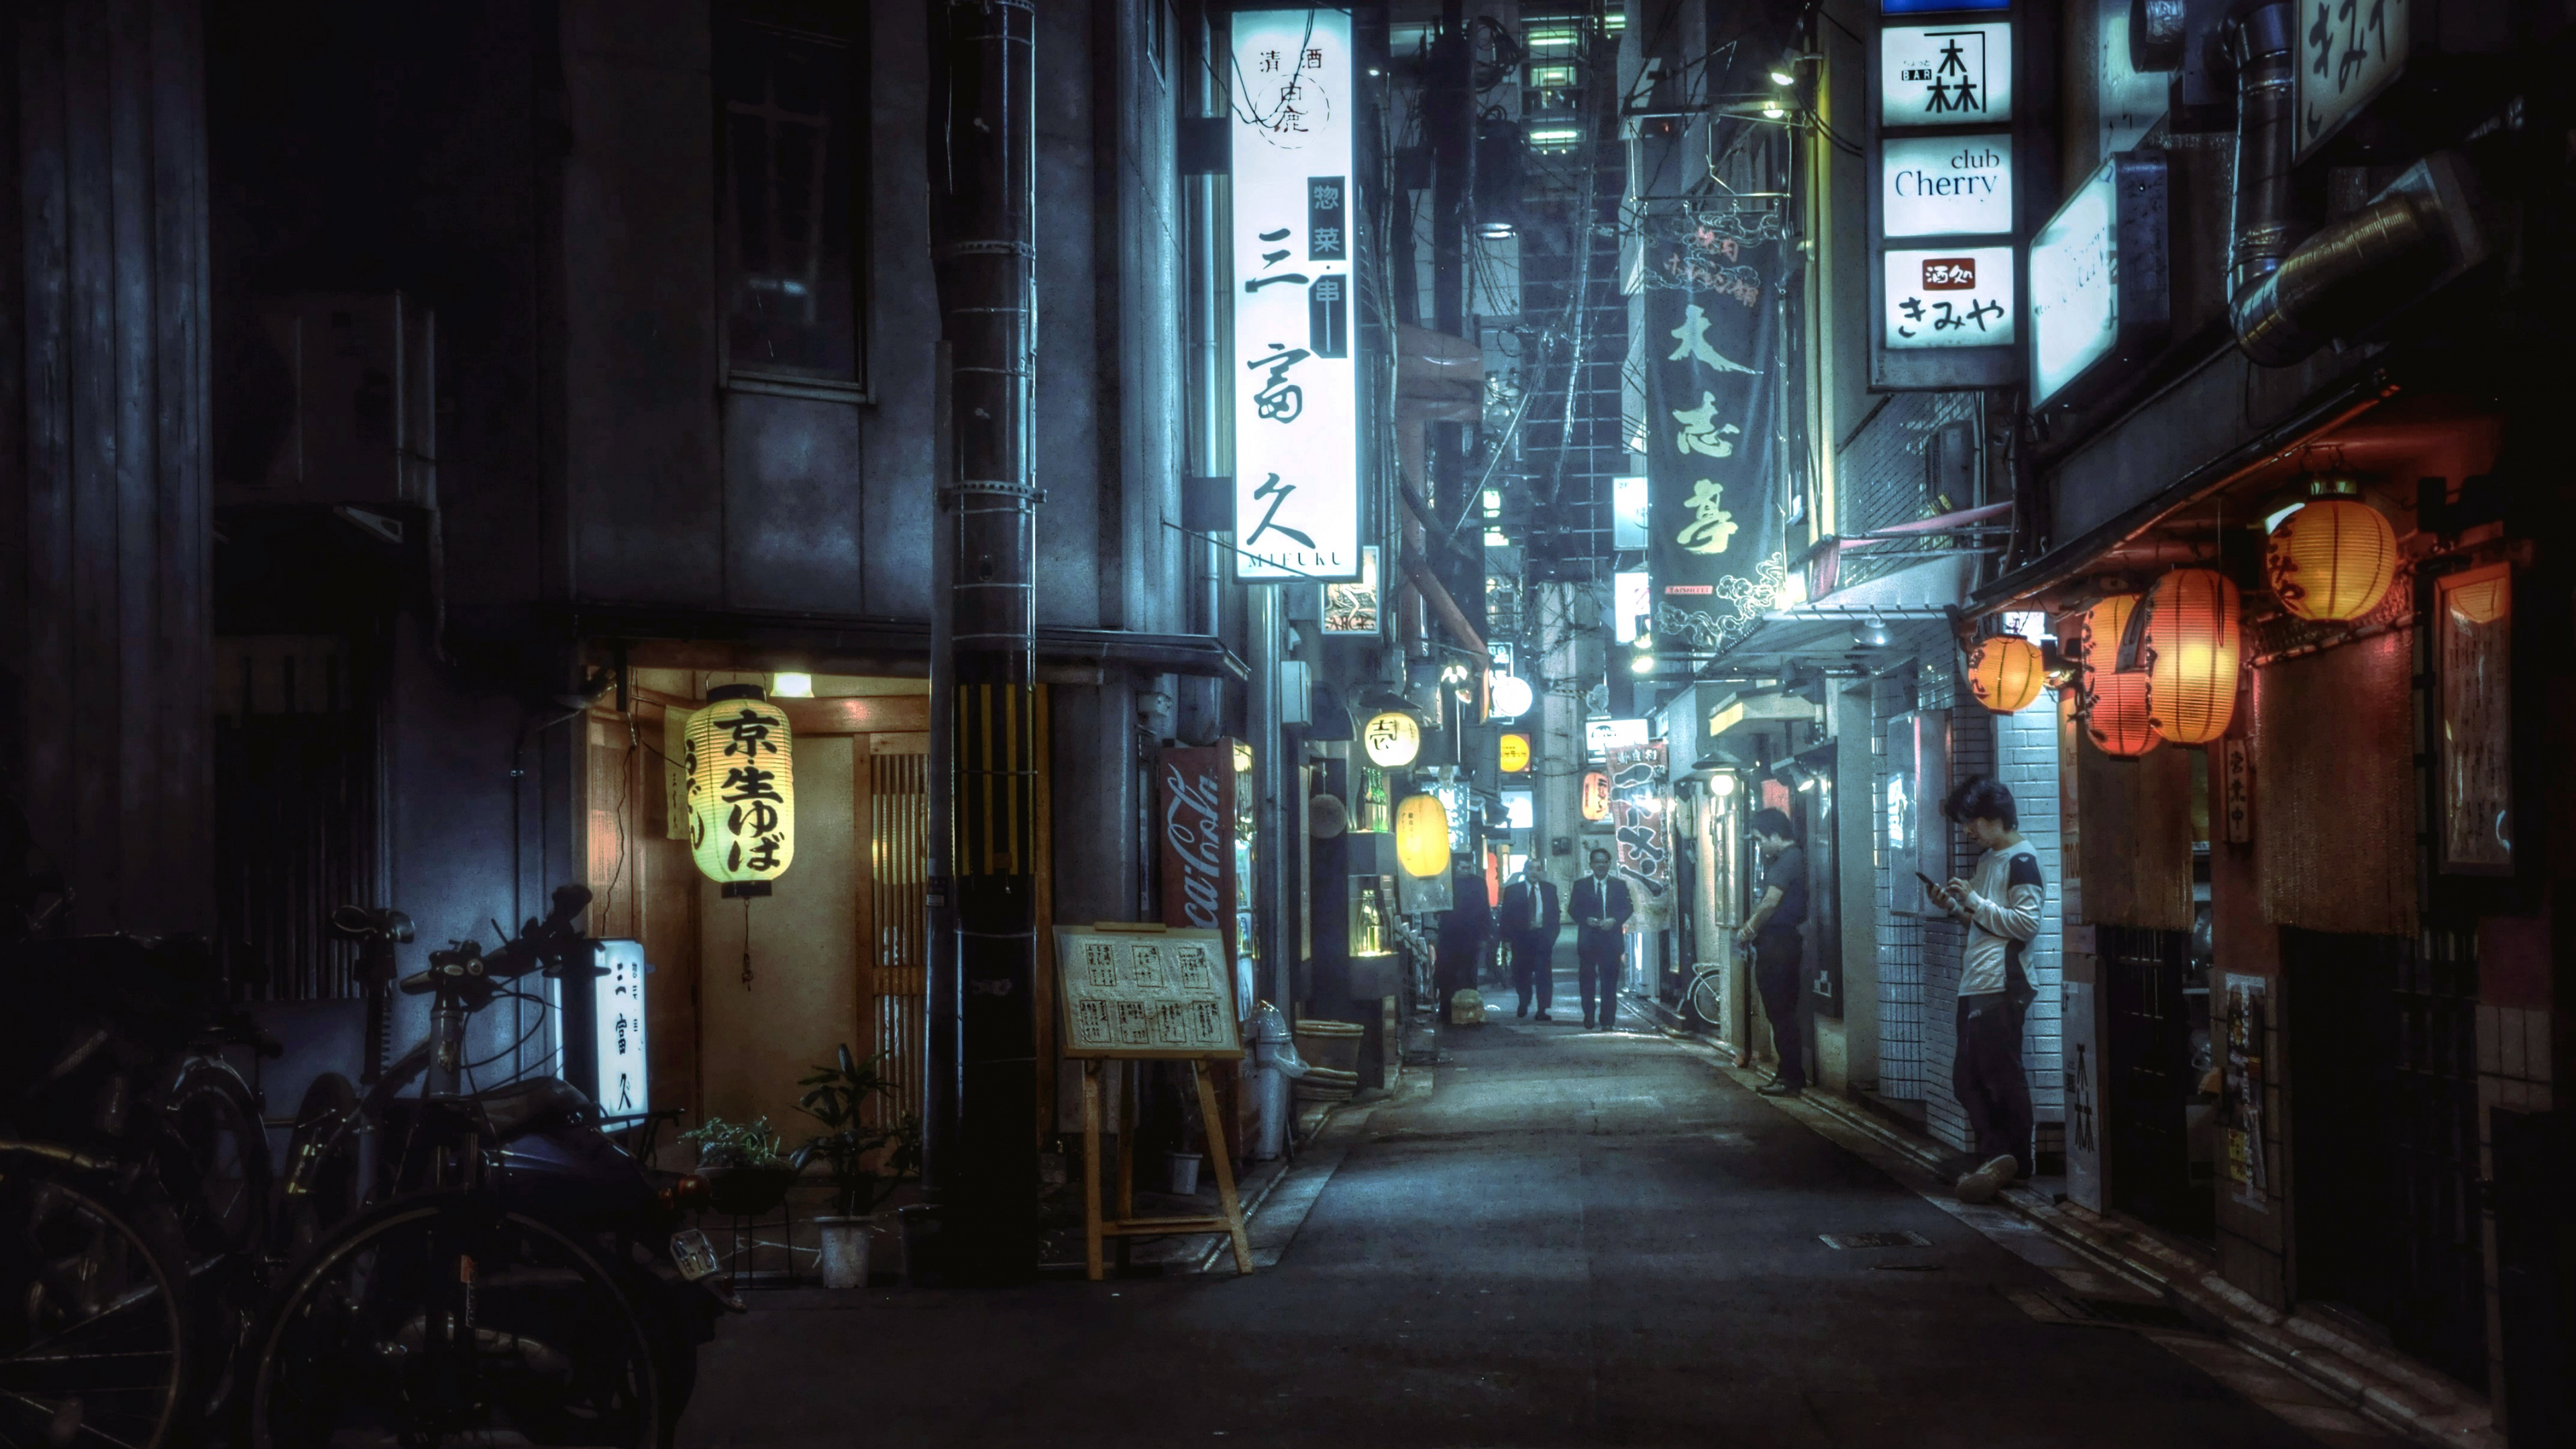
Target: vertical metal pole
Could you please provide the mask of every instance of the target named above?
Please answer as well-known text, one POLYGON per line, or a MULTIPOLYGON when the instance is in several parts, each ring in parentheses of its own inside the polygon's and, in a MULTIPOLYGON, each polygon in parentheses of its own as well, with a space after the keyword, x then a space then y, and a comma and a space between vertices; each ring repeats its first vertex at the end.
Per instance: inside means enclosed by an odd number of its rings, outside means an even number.
POLYGON ((1030 0, 947 0, 933 8, 932 236, 938 295, 951 361, 948 422, 955 441, 943 501, 952 517, 947 585, 934 600, 945 635, 933 682, 950 707, 948 772, 932 786, 948 798, 949 871, 941 884, 948 917, 933 986, 933 1054, 933 1080, 954 1092, 927 1124, 925 1176, 935 1223, 934 1276, 949 1282, 1014 1280, 1035 1272, 1035 927, 1036 755, 1034 666, 1032 393, 1034 358, 1034 11, 1030 0))
MULTIPOLYGON (((1226 263, 1222 241, 1225 176, 1210 174, 1184 177, 1188 347, 1185 437, 1190 474, 1203 477, 1230 476, 1230 389, 1225 367, 1226 263)), ((1192 536, 1185 541, 1187 588, 1185 627, 1192 633, 1219 634, 1223 561, 1214 539, 1192 536)), ((1183 72, 1183 115, 1194 117, 1224 116, 1223 94, 1216 72, 1219 51, 1217 31, 1203 8, 1197 16, 1183 72)), ((1216 678, 1191 678, 1181 681, 1176 722, 1179 738, 1196 745, 1211 742, 1223 731, 1222 685, 1216 678)))
POLYGON ((1288 914, 1293 906, 1284 887, 1288 833, 1283 829, 1282 802, 1286 762, 1279 757, 1282 740, 1280 696, 1277 682, 1282 654, 1279 585, 1256 585, 1246 590, 1247 630, 1253 654, 1247 713, 1254 758, 1256 869, 1256 918, 1262 965, 1268 979, 1259 983, 1274 1002, 1287 1002, 1293 965, 1289 960, 1288 914))

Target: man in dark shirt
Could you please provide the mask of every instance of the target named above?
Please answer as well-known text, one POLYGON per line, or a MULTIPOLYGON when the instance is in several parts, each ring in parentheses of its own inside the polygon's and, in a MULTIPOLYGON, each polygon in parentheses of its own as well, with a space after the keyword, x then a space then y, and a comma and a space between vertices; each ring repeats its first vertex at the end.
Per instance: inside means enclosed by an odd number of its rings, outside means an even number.
POLYGON ((1526 859, 1520 879, 1505 888, 1498 914, 1500 931, 1511 947, 1518 1017, 1528 1017, 1535 997, 1538 1022, 1552 1022, 1552 951, 1561 927, 1559 896, 1556 886, 1545 879, 1540 862, 1535 856, 1526 859))
POLYGON ((1750 916, 1737 932, 1738 940, 1753 944, 1756 986, 1771 1025, 1779 1066, 1776 1078, 1759 1090, 1765 1096, 1796 1096, 1806 1086, 1802 1031, 1798 1013, 1802 995, 1802 929, 1808 909, 1808 873, 1804 852, 1795 842, 1787 815, 1774 807, 1755 812, 1751 825, 1763 863, 1762 894, 1750 916))
POLYGON ((1611 875, 1611 852, 1597 847, 1589 853, 1590 874, 1575 883, 1570 907, 1578 923, 1578 979, 1587 1030, 1597 1022, 1601 1030, 1609 1030, 1612 1024, 1621 965, 1624 925, 1634 912, 1628 885, 1611 875))

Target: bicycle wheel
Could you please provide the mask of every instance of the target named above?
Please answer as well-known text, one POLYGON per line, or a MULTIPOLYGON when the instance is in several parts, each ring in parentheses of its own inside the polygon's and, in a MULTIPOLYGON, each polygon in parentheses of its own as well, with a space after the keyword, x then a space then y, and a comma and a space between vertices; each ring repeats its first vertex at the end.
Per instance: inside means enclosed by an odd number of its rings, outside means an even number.
POLYGON ((286 1159, 286 1185, 274 1232, 273 1252, 284 1263, 299 1261, 341 1223, 355 1215, 365 1196, 359 1135, 360 1103, 354 1087, 343 1076, 329 1072, 314 1079, 301 1102, 286 1159))
POLYGON ((165 1130, 177 1157, 176 1170, 164 1175, 181 1179, 166 1183, 192 1254, 192 1266, 216 1257, 249 1256, 267 1247, 272 1171, 264 1124, 250 1092, 233 1070, 219 1062, 197 1057, 183 1066, 164 1111, 165 1130))
POLYGON ((121 1211, 90 1188, 32 1172, 13 1172, 0 1179, 0 1333, 0 1443, 157 1449, 174 1441, 185 1418, 193 1362, 183 1251, 168 1209, 156 1206, 121 1211))
POLYGON ((1709 970, 1695 977, 1687 994, 1689 1010, 1703 1026, 1714 1028, 1721 1026, 1720 973, 1709 970))
POLYGON ((394 1202, 354 1220, 320 1247, 289 1281, 262 1346, 250 1401, 250 1440, 261 1449, 355 1449, 359 1446, 517 1443, 659 1449, 668 1441, 654 1341, 616 1277, 576 1238, 537 1218, 504 1211, 479 1196, 442 1195, 394 1202))

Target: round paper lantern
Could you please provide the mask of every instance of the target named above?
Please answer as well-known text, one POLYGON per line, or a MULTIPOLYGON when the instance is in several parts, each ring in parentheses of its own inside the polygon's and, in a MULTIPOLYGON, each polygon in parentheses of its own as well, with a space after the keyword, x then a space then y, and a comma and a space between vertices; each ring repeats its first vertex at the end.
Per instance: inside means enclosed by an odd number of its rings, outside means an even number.
POLYGON ((1533 691, 1528 682, 1514 675, 1498 674, 1493 677, 1490 687, 1490 702, 1493 715, 1500 718, 1516 718, 1526 713, 1534 702, 1533 691))
POLYGON ((1995 713, 2014 713, 2030 704, 2044 687, 2044 667, 2040 650, 2026 638, 2008 635, 1982 639, 1968 655, 1967 676, 1970 690, 1979 703, 1995 713))
POLYGON ((1361 738, 1365 751, 1372 763, 1384 768, 1398 768, 1412 763, 1420 748, 1420 729, 1413 717, 1401 711, 1390 710, 1373 715, 1361 729, 1361 738))
POLYGON ((2163 737, 2178 744, 2203 745, 2222 737, 2231 723, 2237 690, 2241 652, 2240 607, 2237 587, 2220 573, 2204 569, 2176 569, 2157 582, 2141 606, 2149 611, 2145 628, 2148 674, 2148 723, 2163 737))
POLYGON ((1417 878, 1434 877, 1447 871, 1451 859, 1448 812, 1434 795, 1419 794, 1405 798, 1397 807, 1394 831, 1399 864, 1409 874, 1417 878))
POLYGON ((1517 732, 1500 735, 1498 747, 1498 762, 1500 770, 1505 773, 1518 773, 1526 771, 1530 763, 1531 751, 1529 736, 1517 732))
POLYGON ((2153 749, 2161 739, 2147 721, 2148 676, 2144 672, 2118 673, 2115 667, 2120 638, 2141 598, 2135 594, 2106 598, 2082 616, 2079 641, 2089 706, 2085 723, 2087 736, 2103 754, 2122 759, 2136 758, 2153 749))
POLYGON ((770 882, 785 872, 794 857, 794 793, 791 731, 786 714, 755 685, 728 685, 709 690, 708 705, 691 716, 686 734, 690 843, 695 864, 708 878, 730 885, 770 882))
POLYGON ((2286 611, 2305 620, 2352 620, 2368 613, 2381 602, 2393 583, 2399 552, 2394 527, 2379 510, 2353 499, 2320 499, 2290 512, 2269 535, 2265 567, 2267 583, 2286 611))
POLYGON ((1590 821, 1606 820, 1609 814, 1610 798, 1610 787, 1607 775, 1601 771, 1589 771, 1581 778, 1581 812, 1584 819, 1590 821))

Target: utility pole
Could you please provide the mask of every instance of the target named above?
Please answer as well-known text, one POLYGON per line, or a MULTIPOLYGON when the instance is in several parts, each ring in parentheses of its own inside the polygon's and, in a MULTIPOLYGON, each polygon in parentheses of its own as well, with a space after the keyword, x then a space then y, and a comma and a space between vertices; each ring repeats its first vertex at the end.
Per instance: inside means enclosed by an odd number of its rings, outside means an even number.
POLYGON ((942 1282, 1005 1282, 1034 1276, 1036 1251, 1035 1018, 1036 733, 1034 672, 1032 403, 1034 355, 1034 11, 1031 0, 930 0, 934 56, 930 118, 932 247, 950 378, 938 531, 944 587, 934 591, 933 725, 946 765, 932 779, 928 1089, 924 1126, 924 1208, 914 1243, 929 1250, 925 1279, 942 1282))

